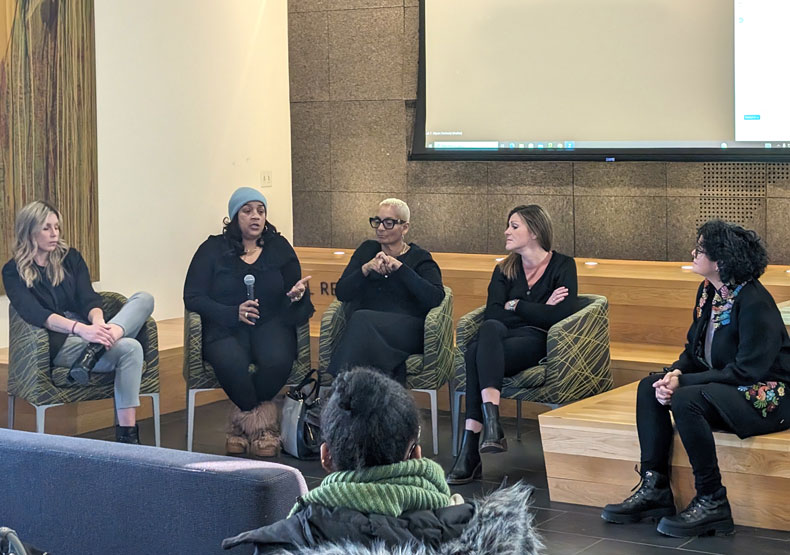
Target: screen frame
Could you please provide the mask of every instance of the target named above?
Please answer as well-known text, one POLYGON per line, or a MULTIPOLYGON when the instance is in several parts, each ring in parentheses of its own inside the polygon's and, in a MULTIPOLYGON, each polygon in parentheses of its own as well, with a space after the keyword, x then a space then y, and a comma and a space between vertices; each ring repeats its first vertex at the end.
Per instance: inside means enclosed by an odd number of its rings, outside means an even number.
POLYGON ((529 150, 502 148, 487 150, 475 150, 429 149, 425 147, 426 109, 426 52, 425 29, 425 4, 432 0, 419 0, 419 46, 416 112, 411 147, 407 158, 411 161, 589 161, 608 162, 631 161, 696 162, 746 162, 769 163, 790 163, 790 149, 740 148, 725 149, 707 148, 638 148, 630 149, 606 148, 586 149, 582 151, 554 150, 529 150))

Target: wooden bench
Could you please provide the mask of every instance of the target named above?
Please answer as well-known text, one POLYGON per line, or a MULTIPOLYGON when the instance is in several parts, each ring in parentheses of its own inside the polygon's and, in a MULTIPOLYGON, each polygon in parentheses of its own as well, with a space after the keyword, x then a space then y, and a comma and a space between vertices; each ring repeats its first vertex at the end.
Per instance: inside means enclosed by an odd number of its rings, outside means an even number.
MULTIPOLYGON (((633 467, 639 464, 640 454, 635 417, 635 399, 637 383, 633 383, 593 397, 541 414, 539 421, 551 501, 555 501, 602 507, 606 504, 619 502, 631 494, 631 489, 640 480, 633 467)), ((714 432, 723 483, 727 488, 735 524, 790 531, 790 504, 786 501, 790 488, 790 431, 741 440, 732 433, 714 432)), ((680 439, 676 434, 672 457, 672 485, 679 508, 685 507, 694 495, 692 470, 680 439)))

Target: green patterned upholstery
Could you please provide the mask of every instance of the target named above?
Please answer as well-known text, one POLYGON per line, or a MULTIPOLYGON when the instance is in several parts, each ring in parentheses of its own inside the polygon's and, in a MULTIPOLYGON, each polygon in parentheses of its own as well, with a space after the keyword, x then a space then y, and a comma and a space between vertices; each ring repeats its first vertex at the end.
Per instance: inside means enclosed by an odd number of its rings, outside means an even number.
MULTIPOLYGON (((199 314, 185 310, 184 327, 185 346, 184 350, 183 375, 187 385, 187 389, 212 389, 221 388, 211 364, 202 359, 202 322, 199 314)), ((288 383, 297 384, 310 372, 310 349, 309 322, 297 327, 297 357, 293 364, 288 383)), ((249 371, 254 373, 257 369, 254 365, 250 365, 249 371)))
MULTIPOLYGON (((453 366, 453 354, 452 315, 453 303, 452 290, 445 285, 445 296, 440 305, 430 310, 426 316, 424 336, 424 353, 409 356, 406 362, 408 388, 434 390, 439 388, 451 378, 453 366)), ((349 304, 334 300, 322 316, 319 346, 319 368, 325 376, 334 349, 345 329, 346 322, 350 314, 349 304)))
MULTIPOLYGON (((45 329, 30 325, 21 318, 13 307, 9 305, 10 342, 9 347, 8 394, 22 399, 35 406, 39 406, 114 398, 114 373, 91 373, 90 384, 83 386, 67 381, 69 368, 50 366, 48 333, 45 329)), ((149 317, 137 337, 144 350, 144 362, 140 394, 159 393, 159 360, 157 326, 154 320, 149 317)), ((116 314, 127 300, 123 295, 111 292, 101 292, 104 313, 107 320, 116 314)))
MULTIPOLYGON (((547 340, 547 356, 537 365, 503 381, 502 397, 512 399, 550 404, 564 404, 588 397, 611 389, 613 383, 610 366, 608 304, 606 297, 594 295, 579 295, 579 300, 583 307, 575 313, 562 320, 550 328, 547 340)), ((454 390, 465 391, 466 383, 464 354, 469 343, 476 338, 479 328, 483 321, 484 306, 464 315, 458 322, 456 340, 454 390)))

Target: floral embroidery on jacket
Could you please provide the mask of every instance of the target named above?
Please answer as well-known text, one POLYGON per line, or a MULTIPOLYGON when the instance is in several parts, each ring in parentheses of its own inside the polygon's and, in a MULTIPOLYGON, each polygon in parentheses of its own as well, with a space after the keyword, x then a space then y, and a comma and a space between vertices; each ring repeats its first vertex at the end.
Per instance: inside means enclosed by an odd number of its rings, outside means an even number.
POLYGON ((768 413, 773 412, 780 405, 780 398, 784 396, 786 387, 783 382, 770 381, 768 382, 759 382, 750 386, 739 386, 738 390, 745 393, 745 398, 752 403, 755 409, 762 413, 762 417, 767 417, 768 413))
MULTIPOLYGON (((735 298, 737 297, 743 287, 748 282, 744 282, 736 286, 724 284, 720 290, 716 290, 712 304, 712 317, 715 330, 730 323, 730 314, 732 310, 735 298)), ((710 282, 706 279, 704 283, 701 296, 696 311, 697 318, 701 317, 702 311, 708 299, 708 293, 707 289, 710 282)))

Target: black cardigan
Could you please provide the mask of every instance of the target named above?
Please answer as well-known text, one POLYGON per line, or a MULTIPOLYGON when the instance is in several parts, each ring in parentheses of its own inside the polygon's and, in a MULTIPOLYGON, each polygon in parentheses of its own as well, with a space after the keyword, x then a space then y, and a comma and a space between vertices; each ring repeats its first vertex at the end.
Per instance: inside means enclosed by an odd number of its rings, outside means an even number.
MULTIPOLYGON (((70 248, 63 260, 65 275, 64 280, 57 286, 53 286, 42 267, 38 267, 40 275, 31 288, 27 287, 19 274, 16 263, 12 258, 2 268, 2 276, 5 289, 11 303, 20 316, 29 324, 43 328, 50 315, 55 314, 66 317, 66 311, 77 314, 87 321, 89 312, 93 309, 102 306, 102 298, 92 287, 88 268, 81 254, 75 248, 70 248)), ((62 346, 68 334, 48 330, 50 345, 50 358, 53 359, 62 346)))
POLYGON ((376 240, 366 240, 356 249, 336 286, 335 292, 337 299, 343 302, 353 302, 353 309, 366 309, 405 314, 424 318, 428 311, 441 303, 444 297, 444 292, 440 270, 429 252, 412 243, 406 253, 397 257, 402 263, 400 268, 387 277, 373 271, 366 276, 361 271, 362 266, 376 256, 381 250, 381 246, 376 240))
POLYGON ((714 334, 711 347, 712 369, 705 363, 703 353, 705 336, 710 316, 715 289, 712 284, 708 286, 708 299, 698 318, 696 311, 704 286, 704 281, 698 289, 692 323, 687 334, 687 343, 679 358, 672 366, 683 371, 680 381, 681 386, 714 383, 748 386, 760 381, 783 381, 790 385, 790 339, 777 306, 772 296, 757 279, 745 284, 733 303, 729 324, 719 327, 714 334))
POLYGON ((513 280, 508 279, 501 271, 499 265, 495 267, 488 289, 488 297, 484 315, 484 319, 495 319, 503 322, 509 329, 524 326, 533 326, 547 331, 551 326, 575 312, 578 307, 578 289, 576 265, 572 257, 553 251, 553 255, 540 279, 530 286, 527 282, 522 263, 517 265, 517 277, 513 280), (568 289, 568 295, 563 301, 556 305, 545 304, 555 289, 563 286, 568 289), (515 299, 519 300, 515 311, 509 311, 504 308, 505 302, 515 299))
POLYGON ((252 274, 255 278, 254 293, 259 302, 260 322, 279 317, 288 324, 296 326, 307 321, 314 311, 308 290, 300 301, 292 303, 286 294, 301 277, 301 268, 295 252, 287 240, 280 233, 266 232, 261 253, 256 261, 251 264, 244 262, 222 235, 209 236, 199 247, 190 264, 184 286, 184 302, 187 309, 199 314, 203 321, 203 340, 209 342, 228 336, 232 328, 249 325, 240 322, 238 318, 238 308, 246 299, 246 287, 243 281, 245 275, 252 274))

